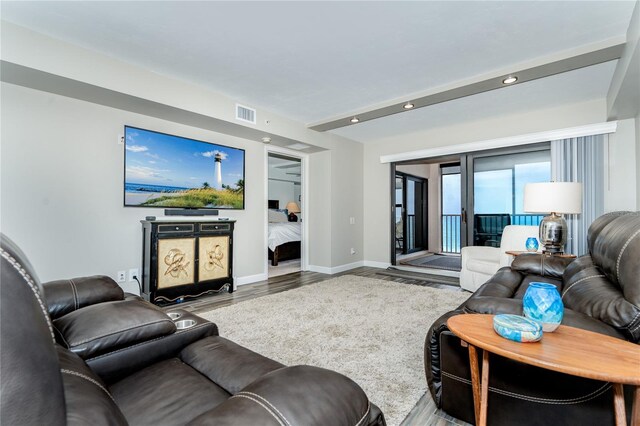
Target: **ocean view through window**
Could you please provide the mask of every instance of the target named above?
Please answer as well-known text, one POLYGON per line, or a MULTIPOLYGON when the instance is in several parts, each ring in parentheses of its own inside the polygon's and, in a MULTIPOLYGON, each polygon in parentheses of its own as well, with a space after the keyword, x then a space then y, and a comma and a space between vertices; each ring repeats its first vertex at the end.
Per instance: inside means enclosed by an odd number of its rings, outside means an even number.
POLYGON ((472 203, 466 202, 462 198, 465 183, 459 165, 445 167, 441 169, 442 198, 441 223, 441 250, 445 253, 460 253, 463 239, 463 233, 467 232, 462 222, 462 211, 465 207, 468 213, 467 225, 474 228, 467 245, 499 246, 503 228, 507 225, 538 225, 544 216, 527 214, 523 210, 523 195, 525 183, 550 182, 551 173, 550 150, 545 149, 536 151, 509 154, 473 157, 467 170, 473 170, 472 187, 465 189, 472 203))

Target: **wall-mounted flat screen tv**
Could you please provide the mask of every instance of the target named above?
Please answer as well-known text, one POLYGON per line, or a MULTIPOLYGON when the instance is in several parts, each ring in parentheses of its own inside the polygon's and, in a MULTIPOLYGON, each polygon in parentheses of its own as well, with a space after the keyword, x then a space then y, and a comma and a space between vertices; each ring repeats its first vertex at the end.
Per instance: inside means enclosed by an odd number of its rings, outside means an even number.
POLYGON ((180 137, 133 127, 125 126, 125 152, 124 205, 138 207, 213 209, 244 209, 244 173, 245 151, 241 149, 180 137))

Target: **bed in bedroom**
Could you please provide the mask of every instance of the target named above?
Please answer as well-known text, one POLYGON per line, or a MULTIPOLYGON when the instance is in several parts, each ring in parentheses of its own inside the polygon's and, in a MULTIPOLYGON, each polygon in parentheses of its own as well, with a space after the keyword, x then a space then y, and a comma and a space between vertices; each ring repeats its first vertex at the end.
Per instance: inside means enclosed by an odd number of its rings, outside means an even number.
POLYGON ((269 216, 268 233, 268 258, 273 266, 277 266, 279 261, 282 261, 300 258, 301 222, 288 222, 287 216, 284 210, 279 210, 276 208, 271 208, 274 204, 270 202, 268 216, 269 216))

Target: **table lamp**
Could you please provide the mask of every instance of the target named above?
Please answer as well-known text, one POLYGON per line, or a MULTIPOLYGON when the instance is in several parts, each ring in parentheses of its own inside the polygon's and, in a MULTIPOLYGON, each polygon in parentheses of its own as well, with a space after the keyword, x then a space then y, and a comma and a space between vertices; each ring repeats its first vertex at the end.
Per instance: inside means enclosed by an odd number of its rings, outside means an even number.
POLYGON ((300 208, 296 202, 292 201, 291 201, 287 203, 286 208, 287 209, 289 213, 288 218, 289 222, 297 222, 298 217, 294 214, 301 212, 300 208))
POLYGON ((577 214, 582 212, 582 184, 574 182, 545 182, 543 183, 529 183, 524 186, 524 211, 528 213, 552 213, 542 219, 539 228, 539 240, 543 247, 543 253, 563 254, 568 232, 566 220, 560 214, 577 214))

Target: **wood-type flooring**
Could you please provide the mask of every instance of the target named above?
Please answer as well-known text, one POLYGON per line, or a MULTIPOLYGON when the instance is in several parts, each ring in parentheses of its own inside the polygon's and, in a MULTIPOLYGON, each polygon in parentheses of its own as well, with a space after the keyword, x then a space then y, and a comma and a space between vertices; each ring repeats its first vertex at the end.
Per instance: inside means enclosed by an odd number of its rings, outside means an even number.
MULTIPOLYGON (((186 301, 178 305, 172 305, 196 314, 217 308, 264 296, 281 292, 331 279, 343 275, 354 275, 414 285, 420 285, 443 289, 450 291, 463 291, 462 289, 445 284, 429 282, 424 279, 413 279, 409 276, 405 277, 378 274, 385 270, 369 267, 361 267, 341 273, 331 275, 314 272, 300 272, 269 278, 268 280, 241 286, 233 293, 225 292, 203 297, 196 300, 186 301)), ((448 415, 436 407, 430 396, 424 395, 418 402, 404 420, 400 426, 441 426, 466 425, 468 424, 448 415)), ((169 306, 163 309, 168 310, 173 307, 169 306)))

